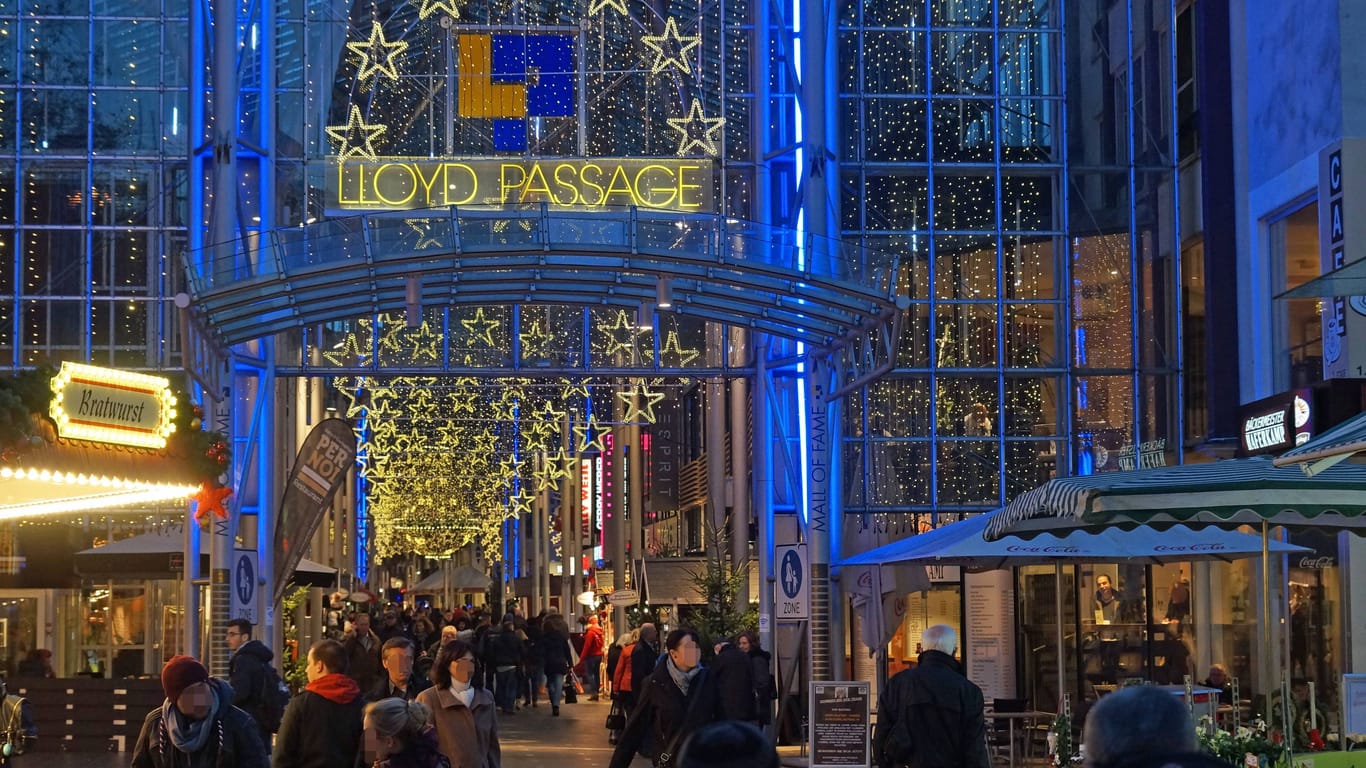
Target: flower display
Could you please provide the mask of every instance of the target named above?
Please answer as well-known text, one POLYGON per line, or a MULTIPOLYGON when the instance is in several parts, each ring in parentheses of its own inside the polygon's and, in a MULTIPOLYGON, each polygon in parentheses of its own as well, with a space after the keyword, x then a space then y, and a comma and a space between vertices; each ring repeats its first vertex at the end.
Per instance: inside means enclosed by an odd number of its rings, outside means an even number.
POLYGON ((1197 730, 1198 741, 1202 750, 1234 766, 1247 766, 1256 765, 1266 768, 1286 764, 1283 746, 1276 734, 1271 733, 1264 719, 1259 718, 1232 730, 1213 727, 1209 716, 1201 717, 1197 730))

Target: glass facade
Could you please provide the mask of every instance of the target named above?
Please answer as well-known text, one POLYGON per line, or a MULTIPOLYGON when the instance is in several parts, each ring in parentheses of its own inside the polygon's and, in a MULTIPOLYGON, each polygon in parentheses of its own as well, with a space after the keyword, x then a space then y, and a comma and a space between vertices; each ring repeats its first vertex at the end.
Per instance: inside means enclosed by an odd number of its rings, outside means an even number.
POLYGON ((1178 441, 1175 251, 1170 20, 1161 15, 1162 4, 1089 2, 1070 5, 979 1, 849 3, 840 14, 840 86, 844 238, 908 253, 905 277, 911 299, 896 371, 850 401, 848 512, 948 514, 992 509, 1057 474, 1119 469, 1123 447, 1151 441, 1178 441))

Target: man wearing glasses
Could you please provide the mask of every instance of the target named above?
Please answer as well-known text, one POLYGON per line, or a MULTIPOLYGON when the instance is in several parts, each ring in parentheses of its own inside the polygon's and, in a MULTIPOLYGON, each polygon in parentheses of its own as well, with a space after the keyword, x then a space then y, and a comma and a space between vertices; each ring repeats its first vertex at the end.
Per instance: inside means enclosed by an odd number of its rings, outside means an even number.
POLYGON ((263 700, 263 692, 266 686, 266 669, 273 658, 273 652, 261 642, 251 638, 253 626, 247 619, 238 618, 228 621, 225 637, 226 643, 231 654, 229 662, 229 684, 233 691, 233 705, 251 714, 259 729, 262 741, 269 753, 272 731, 271 724, 263 722, 262 715, 266 704, 263 700))

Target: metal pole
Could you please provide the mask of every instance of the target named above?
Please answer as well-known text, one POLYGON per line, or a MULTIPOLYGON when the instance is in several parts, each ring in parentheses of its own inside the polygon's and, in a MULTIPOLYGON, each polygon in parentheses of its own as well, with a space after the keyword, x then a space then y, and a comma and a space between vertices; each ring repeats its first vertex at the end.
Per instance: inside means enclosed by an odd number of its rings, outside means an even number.
MULTIPOLYGON (((579 522, 577 518, 577 507, 578 467, 577 462, 569 462, 569 476, 563 478, 560 499, 561 554, 562 568, 561 599, 561 614, 568 619, 571 615, 573 600, 575 549, 579 522)), ((572 435, 570 417, 566 414, 562 428, 562 446, 565 456, 575 455, 571 452, 572 435)))
MULTIPOLYGON (((629 569, 626 554, 626 539, 628 532, 626 521, 627 466, 626 455, 630 430, 623 426, 614 431, 610 461, 612 473, 611 500, 607 510, 610 515, 610 525, 605 527, 611 539, 610 554, 614 576, 614 590, 626 587, 626 575, 629 569)), ((613 632, 616 637, 625 631, 625 605, 615 605, 613 609, 613 632)), ((625 421, 625 400, 614 396, 613 420, 619 424, 625 421)), ((629 447, 632 454, 637 450, 633 442, 629 447)), ((636 477, 631 475, 631 483, 636 483, 636 477)), ((617 387, 615 395, 621 392, 623 388, 617 387)))
MULTIPOLYGON (((810 655, 812 680, 834 680, 831 651, 833 607, 830 592, 830 537, 831 455, 828 407, 821 382, 823 369, 808 372, 804 383, 807 389, 807 450, 806 487, 808 555, 810 562, 810 655)), ((816 366, 816 360, 811 357, 809 365, 816 366)))
POLYGON ((1058 691, 1060 698, 1067 693, 1066 674, 1066 655, 1064 646, 1065 638, 1063 603, 1063 567, 1060 560, 1055 562, 1055 611, 1057 626, 1058 691))
POLYGON ((757 556, 759 571, 759 631, 761 646, 775 653, 773 620, 774 550, 774 531, 770 409, 769 392, 769 372, 767 367, 769 346, 767 334, 755 334, 755 368, 753 394, 753 449, 754 511, 758 518, 757 556))
MULTIPOLYGON (((525 542, 523 551, 527 554, 525 561, 528 567, 529 587, 529 604, 527 608, 527 616, 534 616, 539 609, 543 595, 540 574, 543 559, 539 555, 539 540, 543 530, 541 526, 542 509, 548 492, 548 487, 537 494, 531 512, 529 524, 525 526, 525 542)), ((543 451, 537 451, 533 457, 535 471, 534 476, 539 477, 545 472, 545 457, 543 451)))
POLYGON ((749 588, 748 566, 750 557, 749 535, 750 527, 750 466, 748 449, 749 441, 749 414, 747 381, 741 377, 730 381, 732 464, 731 480, 732 500, 731 525, 731 559, 736 568, 746 568, 746 576, 739 583, 736 596, 736 605, 743 610, 752 600, 749 588))
POLYGON ((725 381, 718 377, 706 381, 705 400, 706 415, 704 441, 706 456, 709 508, 704 528, 705 544, 709 555, 717 564, 723 564, 726 556, 726 549, 721 546, 726 529, 725 524, 726 506, 725 480, 726 466, 725 455, 726 413, 725 381))

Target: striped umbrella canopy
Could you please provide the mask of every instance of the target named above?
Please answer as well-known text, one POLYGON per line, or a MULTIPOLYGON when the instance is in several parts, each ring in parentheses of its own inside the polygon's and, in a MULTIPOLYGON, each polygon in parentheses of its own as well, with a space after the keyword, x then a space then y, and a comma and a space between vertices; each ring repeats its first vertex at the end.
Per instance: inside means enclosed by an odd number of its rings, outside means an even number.
POLYGON ((992 541, 1009 535, 1028 539, 1042 532, 1081 528, 1094 530, 1148 526, 1162 530, 1177 524, 1189 527, 1259 525, 1366 530, 1366 466, 1342 464, 1310 477, 1296 467, 1276 467, 1268 456, 1053 479, 1017 497, 986 527, 985 538, 992 541))
POLYGON ((1366 414, 1359 415, 1315 437, 1309 441, 1276 457, 1272 462, 1278 466, 1302 465, 1305 474, 1316 475, 1359 452, 1366 451, 1366 414))
MULTIPOLYGON (((899 563, 957 565, 976 570, 988 570, 1035 564, 1106 562, 1125 561, 1152 564, 1197 560, 1230 560, 1254 557, 1261 553, 1262 543, 1258 536, 1219 530, 1178 528, 1179 535, 1142 528, 1126 531, 1113 528, 1095 532, 1077 529, 1060 531, 1058 536, 1045 535, 1028 542, 1011 539, 989 541, 984 538, 985 529, 1006 511, 1000 510, 990 513, 978 514, 936 529, 904 538, 845 559, 839 564, 845 566, 899 563)), ((1269 543, 1274 554, 1309 553, 1310 549, 1276 541, 1269 543)))

